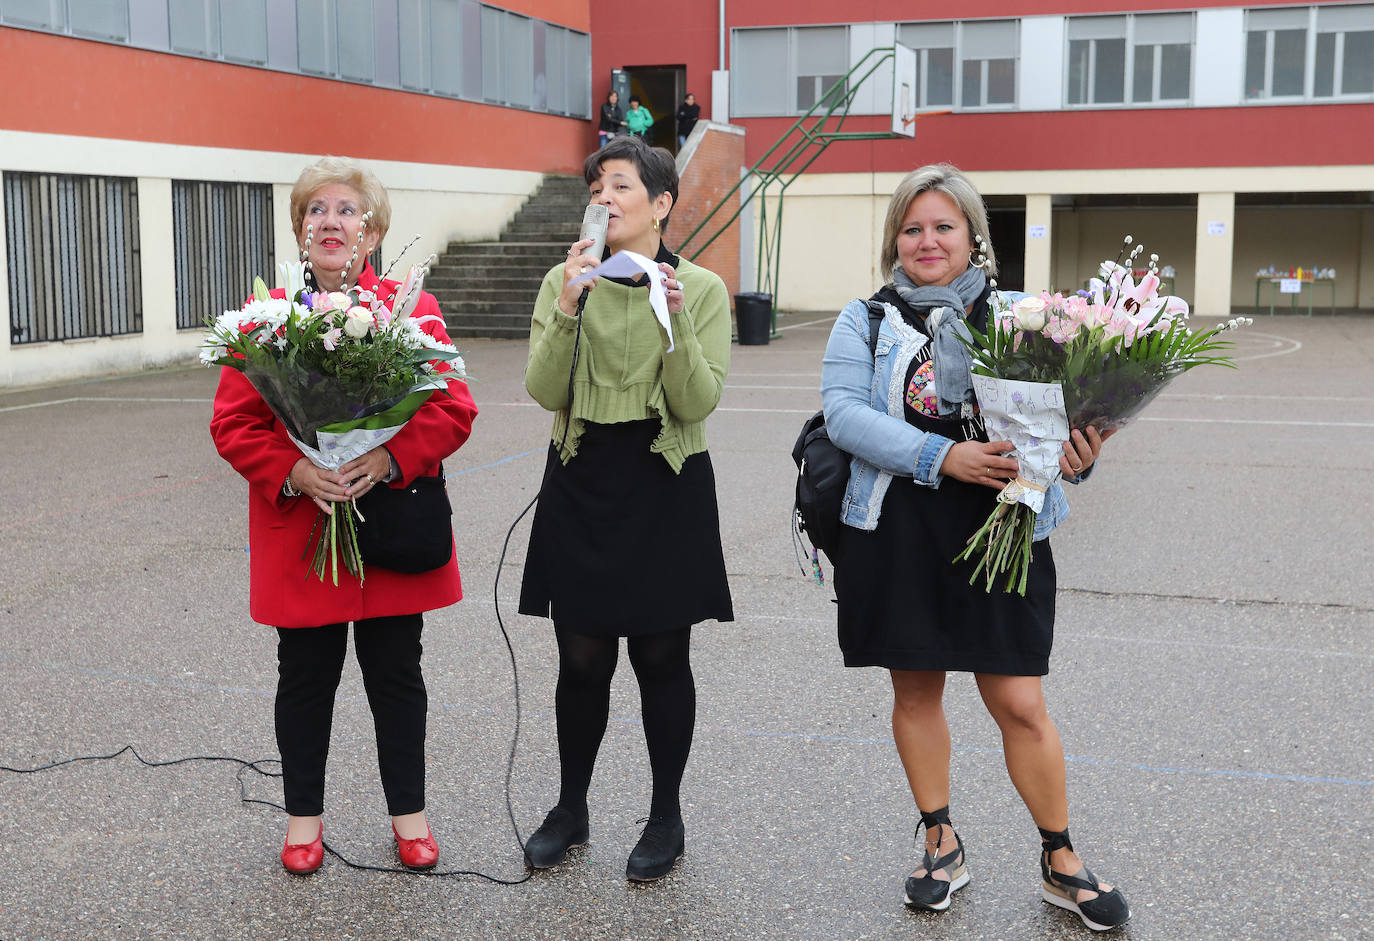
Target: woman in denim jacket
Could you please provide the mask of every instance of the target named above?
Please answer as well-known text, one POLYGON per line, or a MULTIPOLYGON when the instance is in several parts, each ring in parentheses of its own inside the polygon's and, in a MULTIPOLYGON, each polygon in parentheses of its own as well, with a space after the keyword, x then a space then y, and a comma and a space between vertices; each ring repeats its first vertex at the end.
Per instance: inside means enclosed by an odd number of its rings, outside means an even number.
MULTIPOLYGON (((887 667, 894 689, 893 734, 926 833, 924 858, 904 884, 907 904, 939 912, 949 906, 952 893, 969 882, 962 843, 949 822, 951 738, 942 703, 947 670, 972 672, 988 711, 1000 727, 1008 772, 1042 835, 1042 897, 1074 912, 1093 930, 1124 924, 1130 912, 1120 891, 1094 879, 1069 843, 1064 751, 1041 692, 1053 637, 1055 570, 1047 536, 1069 513, 1060 484, 1051 486, 1037 524, 1026 595, 969 585, 973 563, 952 561, 994 507, 997 493, 1019 471, 1008 441, 988 441, 971 391, 970 358, 958 335, 968 323, 985 329, 996 266, 983 201, 961 172, 946 164, 917 169, 899 184, 887 212, 880 265, 890 280, 872 299, 848 304, 832 328, 824 359, 822 390, 826 426, 833 443, 853 455, 836 558, 839 637, 846 665, 887 667), (870 309, 883 311, 875 345, 871 346, 870 309)), ((1104 438, 1091 428, 1074 431, 1060 462, 1065 480, 1080 482, 1097 459, 1104 438)))

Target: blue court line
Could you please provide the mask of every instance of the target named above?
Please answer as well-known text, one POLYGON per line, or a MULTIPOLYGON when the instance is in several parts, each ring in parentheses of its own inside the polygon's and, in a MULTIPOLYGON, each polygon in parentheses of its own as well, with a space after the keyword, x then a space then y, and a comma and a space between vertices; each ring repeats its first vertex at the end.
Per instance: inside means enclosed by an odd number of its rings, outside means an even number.
POLYGON ((446 480, 459 476, 477 471, 493 468, 518 459, 534 454, 547 452, 547 447, 541 447, 503 458, 494 462, 453 472, 446 475, 446 480))

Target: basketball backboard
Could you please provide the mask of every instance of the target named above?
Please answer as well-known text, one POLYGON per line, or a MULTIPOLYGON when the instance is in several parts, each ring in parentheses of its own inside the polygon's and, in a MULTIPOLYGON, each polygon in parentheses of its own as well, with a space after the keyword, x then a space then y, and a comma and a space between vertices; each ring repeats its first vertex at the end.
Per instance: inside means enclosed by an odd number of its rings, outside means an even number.
POLYGON ((897 42, 894 46, 894 64, 892 96, 892 133, 910 138, 914 137, 917 105, 917 58, 914 50, 897 42))

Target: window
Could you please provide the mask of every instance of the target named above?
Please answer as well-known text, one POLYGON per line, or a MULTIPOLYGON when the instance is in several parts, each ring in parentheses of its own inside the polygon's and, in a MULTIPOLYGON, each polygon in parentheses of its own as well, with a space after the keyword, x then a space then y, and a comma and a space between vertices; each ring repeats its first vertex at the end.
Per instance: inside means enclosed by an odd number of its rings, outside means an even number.
POLYGON ((967 21, 960 24, 959 49, 961 81, 960 107, 967 109, 1013 105, 1016 97, 1015 78, 1018 49, 1018 23, 1014 20, 967 21))
POLYGON ((1313 96, 1320 98, 1355 95, 1369 96, 1374 93, 1374 4, 1347 6, 1320 7, 1316 9, 1316 50, 1313 96))
POLYGON ((500 48, 502 93, 500 99, 508 104, 523 108, 530 108, 533 104, 533 43, 531 22, 528 17, 504 12, 500 48))
POLYGON ((792 112, 789 73, 789 30, 785 28, 735 30, 731 61, 732 112, 742 116, 787 114, 792 112))
POLYGON ((67 25, 65 15, 65 0, 0 0, 0 22, 10 25, 34 27, 56 30, 65 30, 67 25))
POLYGON ((0 22, 9 25, 65 32, 87 38, 125 42, 129 37, 129 13, 128 0, 0 0, 0 22))
POLYGON ((795 109, 800 112, 806 112, 819 102, 833 87, 835 91, 830 101, 832 103, 844 94, 843 87, 834 88, 843 81, 849 69, 848 32, 846 26, 797 28, 793 30, 793 60, 796 64, 796 94, 795 109))
POLYGON ((240 306, 256 275, 271 283, 274 253, 271 185, 173 180, 172 189, 177 326, 183 329, 201 326, 206 316, 215 316, 222 311, 240 306))
POLYGON ((1190 13, 1071 17, 1068 22, 1067 105, 1184 103, 1191 97, 1191 69, 1194 16, 1190 13))
POLYGON ((1246 11, 1246 30, 1245 98, 1260 99, 1303 96, 1305 85, 1307 40, 1310 12, 1306 7, 1246 11))
POLYGON ((267 62, 267 29, 265 0, 181 0, 168 4, 169 44, 173 51, 208 57, 262 65, 267 62))
POLYGON ((955 23, 902 24, 897 27, 897 41, 915 50, 917 58, 917 74, 916 103, 919 108, 949 107, 954 104, 954 40, 955 23))
POLYGON ((1127 16, 1104 16, 1100 17, 1078 17, 1070 19, 1068 25, 1069 46, 1067 96, 1069 104, 1125 103, 1126 46, 1127 16))
POLYGON ((742 115, 782 115, 803 113, 816 106, 849 72, 849 32, 846 26, 737 29, 733 33, 732 76, 732 110, 742 115))
POLYGON ((11 343, 20 344, 136 333, 142 331, 137 186, 135 179, 18 172, 3 173, 8 266, 11 343))

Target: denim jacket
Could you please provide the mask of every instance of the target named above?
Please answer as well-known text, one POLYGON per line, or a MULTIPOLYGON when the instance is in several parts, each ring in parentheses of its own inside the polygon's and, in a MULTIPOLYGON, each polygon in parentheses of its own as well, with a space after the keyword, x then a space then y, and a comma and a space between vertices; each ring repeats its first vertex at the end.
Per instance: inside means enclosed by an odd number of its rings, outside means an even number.
MULTIPOLYGON (((877 528, 883 498, 894 475, 912 479, 917 484, 938 489, 944 477, 939 470, 954 441, 941 435, 926 433, 908 423, 904 416, 905 378, 912 359, 930 339, 907 323, 897 309, 889 304, 881 322, 875 351, 870 352, 868 306, 857 298, 844 308, 832 328, 824 356, 821 389, 827 431, 832 443, 852 455, 849 479, 841 509, 841 522, 869 532, 877 528)), ((1058 480, 1048 489, 1043 509, 1037 516, 1033 539, 1039 542, 1069 515, 1068 504, 1058 480)), ((1007 292, 1000 295, 1006 305, 1026 295, 1007 292)))

